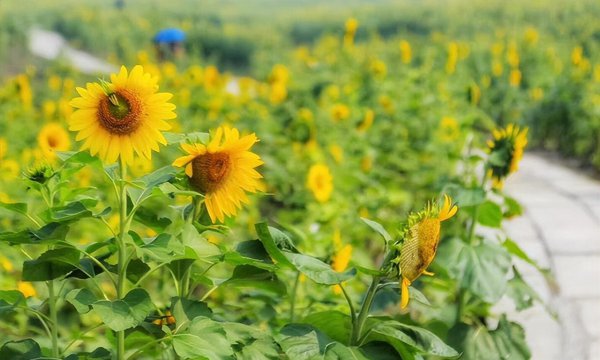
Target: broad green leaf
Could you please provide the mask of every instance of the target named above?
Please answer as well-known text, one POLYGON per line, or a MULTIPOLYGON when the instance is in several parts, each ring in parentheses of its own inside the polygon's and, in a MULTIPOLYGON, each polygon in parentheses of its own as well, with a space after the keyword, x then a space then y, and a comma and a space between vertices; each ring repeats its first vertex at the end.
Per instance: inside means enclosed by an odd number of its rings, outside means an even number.
POLYGON ((338 342, 333 344, 327 348, 326 353, 324 359, 327 360, 368 360, 373 359, 366 356, 359 348, 355 347, 349 347, 338 342))
POLYGON ((502 359, 527 360, 531 358, 531 353, 525 340, 525 333, 522 327, 516 323, 507 321, 506 315, 503 315, 500 320, 497 329, 491 333, 496 345, 496 347, 502 359))
POLYGON ((530 308, 535 300, 541 302, 540 298, 536 291, 524 281, 519 272, 515 269, 513 269, 514 273, 514 277, 508 281, 507 295, 512 298, 515 304, 517 310, 520 311, 530 308))
POLYGON ((141 279, 145 274, 151 270, 150 266, 145 263, 139 259, 133 259, 128 263, 126 275, 127 279, 133 283, 135 283, 141 279))
POLYGON ((522 250, 518 244, 511 239, 507 238, 502 244, 505 249, 511 254, 517 257, 538 269, 539 270, 541 269, 537 262, 532 259, 522 250))
POLYGON ((161 193, 166 195, 170 195, 193 196, 203 196, 202 194, 195 191, 189 190, 184 190, 180 189, 171 183, 167 182, 166 182, 155 188, 155 189, 161 193))
POLYGON ((212 320, 205 318, 199 317, 193 320, 186 332, 182 333, 178 333, 172 336, 173 346, 177 354, 184 359, 195 359, 203 357, 209 360, 220 360, 228 358, 233 355, 233 350, 226 336, 226 333, 221 324, 212 320))
POLYGON ((205 258, 219 256, 221 255, 221 251, 216 245, 211 243, 203 236, 199 234, 197 229, 191 224, 185 224, 182 229, 180 234, 181 240, 184 245, 193 249, 196 254, 197 258, 205 258))
POLYGON ((232 251, 228 252, 223 255, 222 261, 234 265, 250 265, 264 269, 274 271, 276 268, 261 242, 258 240, 243 241, 237 246, 236 251, 232 251))
POLYGON ((378 233, 383 237, 386 242, 390 242, 392 239, 391 235, 388 233, 382 225, 374 221, 364 218, 361 217, 361 220, 365 223, 372 229, 378 233))
POLYGON ((338 311, 330 310, 310 314, 302 319, 302 323, 311 325, 319 330, 332 339, 343 344, 348 344, 352 330, 351 320, 350 316, 338 311))
POLYGON ((366 275, 377 276, 383 276, 384 274, 384 272, 380 270, 372 269, 361 266, 354 263, 352 263, 352 267, 356 268, 357 271, 366 275))
POLYGON ((168 218, 164 217, 160 218, 156 215, 156 212, 145 207, 141 206, 136 210, 134 217, 135 221, 148 227, 158 233, 162 233, 173 222, 168 218))
POLYGON ((523 210, 520 204, 513 198, 505 195, 504 198, 504 202, 507 208, 506 212, 504 213, 504 217, 509 218, 522 215, 523 211, 523 210))
POLYGON ((175 297, 171 297, 171 307, 172 313, 176 320, 178 324, 182 324, 193 320, 198 317, 209 317, 212 315, 212 311, 205 302, 185 298, 175 297))
POLYGON ((282 281, 280 281, 274 273, 267 270, 249 265, 240 265, 235 268, 231 277, 223 283, 223 285, 234 286, 240 288, 253 288, 271 292, 281 296, 285 295, 287 291, 286 286, 282 281))
POLYGON ((462 288, 467 289, 484 301, 494 303, 499 300, 505 292, 507 284, 507 274, 510 268, 512 262, 509 254, 504 248, 494 243, 486 241, 476 245, 469 245, 457 238, 453 238, 444 242, 440 248, 436 259, 437 263, 446 268, 450 277, 459 281, 462 288))
POLYGON ((378 322, 370 329, 366 338, 362 343, 367 343, 373 341, 383 341, 388 343, 394 347, 399 353, 406 353, 408 348, 410 353, 417 352, 423 354, 447 358, 452 357, 456 357, 460 354, 455 350, 446 344, 434 334, 426 329, 415 326, 403 324, 397 321, 389 320, 383 320, 378 322))
POLYGON ((307 255, 287 252, 283 252, 284 255, 295 268, 312 280, 320 284, 329 285, 339 284, 344 281, 346 281, 355 276, 356 272, 355 268, 342 273, 337 272, 331 268, 331 266, 313 257, 307 255))
POLYGON ((305 360, 322 359, 324 356, 328 347, 333 345, 335 342, 312 326, 304 324, 290 324, 282 328, 276 339, 283 350, 290 359, 301 360, 305 360))
POLYGON ((272 359, 280 359, 278 347, 271 336, 262 330, 248 325, 232 322, 221 323, 226 333, 227 338, 232 347, 235 352, 236 358, 245 359, 267 360, 272 359))
POLYGON ((471 188, 465 188, 457 184, 453 184, 445 187, 444 192, 450 194, 455 202, 461 207, 466 207, 478 205, 485 201, 485 191, 479 187, 471 188))
POLYGON ((80 252, 76 249, 71 247, 67 247, 48 250, 36 259, 23 262, 22 278, 26 281, 44 281, 56 279, 65 275, 76 269, 79 265, 80 252))
POLYGON ((8 203, 0 202, 0 208, 3 208, 7 210, 21 214, 26 215, 28 210, 28 205, 25 203, 8 203))
POLYGON ((59 158, 66 164, 83 164, 88 165, 86 164, 96 165, 100 167, 103 166, 101 162, 98 157, 93 156, 87 151, 74 152, 72 151, 65 151, 63 152, 56 152, 58 158, 59 158))
POLYGON ((65 300, 70 303, 74 306, 78 313, 83 314, 88 313, 92 309, 92 305, 98 300, 94 294, 89 290, 84 288, 82 289, 76 289, 72 290, 65 296, 65 300))
POLYGON ((21 360, 28 360, 37 359, 42 357, 41 349, 37 342, 31 339, 24 339, 26 340, 14 341, 9 341, 3 344, 0 348, 0 359, 21 360))
POLYGON ((92 217, 93 215, 92 211, 88 209, 84 203, 80 201, 75 201, 66 205, 59 207, 52 208, 52 211, 46 211, 46 216, 53 221, 62 222, 68 222, 76 220, 87 217, 92 217))
POLYGON ((25 230, 17 232, 4 232, 0 233, 0 241, 5 241, 14 244, 34 244, 49 243, 64 240, 69 230, 69 226, 65 224, 56 222, 51 222, 36 230, 25 230))
POLYGON ((400 358, 400 356, 397 352, 394 347, 389 344, 385 342, 380 342, 374 341, 363 345, 359 348, 361 352, 365 355, 367 359, 378 360, 396 360, 400 358))
POLYGON ((276 264, 282 266, 294 269, 296 268, 292 264, 282 252, 278 246, 278 242, 283 243, 286 240, 282 240, 280 234, 284 234, 279 231, 275 231, 276 229, 270 227, 265 223, 259 223, 255 225, 256 232, 259 238, 263 244, 266 250, 276 264), (280 238, 279 241, 274 240, 276 236, 280 238))
POLYGON ((91 352, 82 352, 70 355, 65 358, 65 360, 111 360, 112 358, 111 352, 104 348, 100 347, 91 352))
POLYGON ((108 327, 115 331, 122 331, 136 326, 143 322, 146 317, 154 310, 154 306, 148 294, 145 290, 137 288, 131 291, 121 300, 109 301, 103 300, 95 302, 92 306, 94 313, 96 313, 108 327))
POLYGON ((26 300, 24 296, 20 291, 14 290, 0 290, 0 316, 2 316, 13 313, 16 308, 21 304, 26 304, 26 300))
POLYGON ((503 218, 503 214, 500 206, 490 201, 487 201, 479 206, 477 220, 479 224, 486 226, 496 228, 500 228, 503 218))
POLYGON ((172 259, 177 255, 182 255, 184 252, 184 245, 172 238, 170 234, 164 233, 150 239, 143 239, 134 231, 128 232, 136 244, 136 250, 138 257, 142 258, 146 261, 151 260, 162 262, 166 262, 172 259))

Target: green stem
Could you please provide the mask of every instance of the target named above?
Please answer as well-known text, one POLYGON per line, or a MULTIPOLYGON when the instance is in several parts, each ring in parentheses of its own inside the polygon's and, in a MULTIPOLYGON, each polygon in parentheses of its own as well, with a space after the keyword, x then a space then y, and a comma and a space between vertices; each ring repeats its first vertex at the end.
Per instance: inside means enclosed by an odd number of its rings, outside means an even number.
POLYGON ((351 345, 357 345, 361 337, 362 331, 367 318, 379 284, 381 278, 377 276, 374 276, 371 283, 369 287, 364 301, 362 305, 356 323, 356 325, 353 329, 351 343, 351 345))
POLYGON ((297 272, 294 283, 293 287, 292 292, 290 295, 290 313, 289 315, 290 319, 290 323, 294 323, 295 313, 295 305, 297 290, 299 285, 300 273, 301 272, 297 272))
MULTIPOLYGON (((343 286, 341 282, 339 285, 345 297, 348 304, 351 316, 351 321, 352 329, 351 338, 353 335, 355 327, 356 329, 356 325, 357 319, 356 314, 352 301, 347 292, 343 286)), ((352 339, 349 340, 352 341, 352 339)))
MULTIPOLYGON (((126 176, 126 165, 121 157, 119 160, 120 169, 119 194, 119 224, 120 224, 118 240, 118 268, 117 291, 117 298, 122 299, 125 295, 126 269, 127 259, 128 259, 125 241, 125 235, 127 232, 126 226, 127 222, 127 207, 126 176)), ((125 355, 125 331, 119 331, 116 333, 117 347, 117 360, 123 360, 125 355)))
POLYGON ((54 279, 47 282, 49 294, 48 305, 49 305, 50 319, 52 323, 51 332, 52 351, 53 357, 57 358, 59 357, 58 340, 58 328, 57 313, 56 304, 57 300, 54 287, 54 279))

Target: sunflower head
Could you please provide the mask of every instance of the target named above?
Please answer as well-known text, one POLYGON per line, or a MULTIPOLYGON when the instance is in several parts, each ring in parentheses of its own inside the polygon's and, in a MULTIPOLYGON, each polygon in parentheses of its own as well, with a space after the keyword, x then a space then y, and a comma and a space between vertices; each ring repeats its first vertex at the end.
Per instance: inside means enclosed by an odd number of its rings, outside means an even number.
POLYGON ((488 141, 488 146, 490 154, 488 161, 488 168, 489 175, 492 179, 493 183, 496 188, 501 188, 505 178, 518 170, 518 165, 523 155, 523 151, 527 144, 527 128, 522 129, 510 123, 506 128, 501 128, 493 130, 493 139, 488 141))
POLYGON ((54 159, 56 156, 55 151, 66 151, 70 149, 71 144, 68 132, 58 123, 49 123, 43 127, 38 135, 38 144, 47 159, 54 159))
POLYGON ((158 87, 156 78, 145 72, 141 66, 137 65, 130 72, 123 66, 119 73, 111 75, 110 82, 88 83, 85 88, 77 88, 80 97, 74 98, 70 104, 77 110, 70 116, 69 129, 78 132, 76 140, 83 141, 82 149, 89 149, 93 156, 97 154, 106 162, 113 162, 120 158, 129 164, 133 162, 134 154, 149 159, 152 151, 159 151, 158 144, 166 145, 166 141, 161 132, 169 129, 170 125, 165 120, 176 118, 174 111, 175 106, 167 101, 173 96, 168 93, 157 93, 158 87))
POLYGON ((439 243, 440 238, 441 222, 449 219, 457 213, 458 209, 457 205, 453 204, 451 199, 448 195, 444 195, 444 201, 441 206, 432 202, 427 205, 424 210, 411 214, 406 225, 401 233, 401 237, 402 241, 397 245, 400 255, 395 261, 399 267, 399 272, 402 278, 402 298, 401 305, 403 309, 407 306, 409 297, 408 292, 408 286, 422 274, 430 274, 426 270, 433 260, 439 243))
POLYGON ((45 184, 54 174, 54 170, 53 172, 52 166, 45 162, 39 162, 27 169, 23 175, 29 180, 41 184, 45 184))
POLYGON ((254 134, 242 136, 236 128, 219 127, 210 141, 207 145, 199 143, 183 144, 182 149, 188 154, 175 160, 173 166, 184 167, 191 187, 205 196, 205 204, 209 215, 213 224, 217 219, 223 223, 225 216, 234 216, 243 203, 250 202, 245 192, 253 192, 262 191, 264 187, 260 180, 262 176, 254 169, 264 163, 258 155, 249 150, 258 140, 254 134))
POLYGON ((309 170, 307 181, 307 186, 312 192, 314 196, 317 201, 322 203, 326 202, 330 199, 333 188, 333 179, 331 173, 329 169, 326 165, 322 164, 316 164, 311 166, 309 170))

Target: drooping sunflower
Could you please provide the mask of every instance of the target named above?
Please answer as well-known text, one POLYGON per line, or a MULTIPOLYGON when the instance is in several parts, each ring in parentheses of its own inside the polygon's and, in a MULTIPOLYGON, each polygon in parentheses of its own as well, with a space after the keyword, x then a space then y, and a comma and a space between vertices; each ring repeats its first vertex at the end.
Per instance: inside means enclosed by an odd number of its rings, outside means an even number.
POLYGON ((156 77, 144 72, 142 66, 137 65, 130 72, 123 66, 118 74, 111 74, 111 82, 93 83, 88 83, 85 88, 77 88, 80 97, 74 98, 70 103, 76 110, 69 119, 69 130, 78 132, 75 140, 83 142, 82 149, 89 149, 92 155, 98 154, 103 161, 111 163, 120 158, 127 164, 133 163, 134 153, 150 160, 152 151, 159 151, 159 143, 165 145, 166 141, 161 132, 170 129, 170 125, 164 120, 174 119, 177 115, 173 112, 175 106, 167 101, 173 96, 169 93, 157 93, 158 87, 156 77))
POLYGON ((403 233, 403 241, 400 247, 400 255, 396 262, 398 262, 402 279, 401 284, 401 308, 405 309, 409 301, 409 293, 408 286, 422 274, 434 275, 426 270, 435 257, 440 238, 441 222, 449 219, 455 215, 458 210, 458 206, 452 203, 452 199, 448 195, 444 195, 444 202, 441 207, 437 204, 430 203, 424 210, 410 216, 403 233))
POLYGON ((488 162, 488 174, 492 179, 494 187, 501 188, 504 180, 507 176, 517 171, 519 163, 523 156, 523 151, 527 144, 527 136, 528 128, 520 128, 510 123, 505 129, 501 128, 493 130, 493 135, 494 139, 488 141, 488 145, 490 154, 488 162))
POLYGON ((243 204, 248 204, 249 200, 245 192, 252 192, 263 191, 264 186, 260 180, 263 176, 254 169, 264 163, 258 155, 249 150, 258 140, 255 134, 241 136, 236 128, 219 127, 207 146, 199 143, 189 144, 182 144, 182 149, 189 154, 176 159, 172 166, 185 167, 185 174, 189 177, 190 185, 205 196, 205 204, 209 215, 213 224, 217 220, 223 223, 225 216, 234 216, 243 204))
POLYGON ((312 165, 309 171, 307 182, 307 186, 312 192, 317 201, 322 203, 327 202, 330 198, 331 194, 333 190, 333 178, 329 169, 326 165, 322 164, 316 164, 312 165))
POLYGON ((49 123, 43 127, 38 135, 38 144, 48 160, 54 159, 56 155, 54 151, 66 151, 70 149, 71 143, 68 132, 58 123, 49 123))

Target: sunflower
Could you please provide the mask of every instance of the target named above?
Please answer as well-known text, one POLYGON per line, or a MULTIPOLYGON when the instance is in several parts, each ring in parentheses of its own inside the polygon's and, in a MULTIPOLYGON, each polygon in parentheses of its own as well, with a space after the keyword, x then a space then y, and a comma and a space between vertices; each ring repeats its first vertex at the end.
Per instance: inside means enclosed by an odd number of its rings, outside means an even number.
POLYGON ((457 213, 458 209, 457 205, 452 205, 452 199, 448 196, 444 194, 444 202, 440 209, 439 205, 430 203, 425 210, 411 215, 403 233, 404 240, 400 247, 400 257, 395 260, 399 263, 400 273, 402 278, 401 289, 401 308, 405 308, 408 304, 409 300, 409 295, 408 286, 422 274, 434 275, 426 270, 433 260, 439 243, 440 238, 441 222, 449 219, 457 213))
POLYGON ((166 141, 161 132, 171 128, 165 120, 173 119, 177 116, 173 111, 176 107, 167 101, 173 96, 169 93, 158 93, 157 78, 145 73, 142 66, 136 65, 129 74, 127 68, 121 67, 120 73, 111 75, 111 82, 93 83, 88 83, 85 88, 77 88, 80 97, 74 98, 69 104, 77 109, 71 116, 69 122, 69 130, 78 132, 76 141, 84 140, 82 149, 89 149, 92 155, 99 154, 103 161, 110 163, 115 162, 119 158, 129 165, 133 162, 134 152, 139 156, 150 159, 152 150, 159 152, 159 143, 165 145, 166 141))
MULTIPOLYGON (((332 258, 331 266, 334 271, 338 272, 342 272, 346 270, 350 261, 352 255, 353 247, 349 244, 345 244, 347 245, 337 247, 338 249, 332 258)), ((336 285, 332 288, 335 294, 342 294, 342 289, 340 285, 336 285)))
POLYGON ((43 127, 38 135, 38 143, 40 147, 47 159, 54 159, 56 155, 54 151, 66 151, 70 149, 71 143, 68 132, 58 123, 49 123, 43 127))
POLYGON ((185 173, 189 178, 191 187, 204 194, 206 207, 212 222, 215 223, 217 219, 222 223, 225 216, 234 216, 243 203, 248 204, 249 200, 245 192, 253 192, 262 191, 264 186, 260 180, 262 176, 254 169, 264 163, 258 155, 249 150, 258 140, 255 134, 241 136, 236 128, 219 127, 207 146, 199 143, 189 144, 182 144, 182 149, 189 154, 173 161, 173 166, 180 167, 185 167, 185 173))
POLYGON ((510 123, 506 128, 495 129, 493 132, 494 139, 488 141, 488 145, 490 154, 488 162, 489 169, 488 174, 492 179, 494 187, 501 188, 504 180, 508 175, 517 171, 519 162, 522 158, 524 149, 527 144, 527 128, 522 129, 510 123))
POLYGON ((326 165, 322 164, 314 164, 309 170, 307 182, 307 186, 312 192, 317 201, 323 203, 328 201, 331 195, 333 189, 332 176, 329 169, 326 165))

